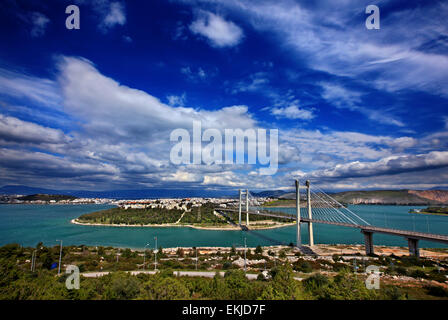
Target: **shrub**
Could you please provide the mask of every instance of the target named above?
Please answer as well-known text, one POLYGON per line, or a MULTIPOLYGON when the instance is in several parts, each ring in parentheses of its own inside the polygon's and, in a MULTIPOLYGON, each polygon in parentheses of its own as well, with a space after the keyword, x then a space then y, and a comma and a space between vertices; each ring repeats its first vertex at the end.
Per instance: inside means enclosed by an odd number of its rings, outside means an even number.
POLYGON ((411 277, 416 278, 427 278, 427 277, 426 273, 422 271, 417 269, 417 270, 412 271, 410 274, 411 277))
POLYGON ((448 290, 442 287, 438 286, 429 286, 424 288, 426 289, 428 294, 433 296, 440 297, 448 297, 448 290))

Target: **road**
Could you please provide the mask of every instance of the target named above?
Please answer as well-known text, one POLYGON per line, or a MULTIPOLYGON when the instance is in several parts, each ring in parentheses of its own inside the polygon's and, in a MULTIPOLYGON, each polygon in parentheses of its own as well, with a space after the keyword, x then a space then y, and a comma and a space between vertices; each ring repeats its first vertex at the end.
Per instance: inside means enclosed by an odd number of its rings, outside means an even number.
MULTIPOLYGON (((193 276, 204 277, 212 278, 215 276, 216 272, 210 271, 173 271, 173 275, 178 276, 186 276, 195 277, 193 276)), ((106 271, 104 272, 87 272, 81 273, 81 275, 87 278, 94 278, 103 276, 108 274, 111 272, 106 271)), ((152 274, 152 275, 156 273, 157 272, 153 270, 151 271, 125 271, 132 274, 130 275, 147 274, 152 274)), ((246 274, 246 276, 249 280, 253 280, 257 279, 258 274, 246 274)), ((224 276, 225 272, 219 272, 220 276, 224 276)))
MULTIPOLYGON (((213 278, 217 272, 211 271, 173 271, 173 275, 179 277, 179 276, 200 277, 213 278)), ((79 274, 87 278, 95 278, 103 276, 109 274, 110 272, 107 271, 103 272, 86 272, 79 274)), ((157 271, 151 270, 153 271, 126 271, 132 275, 145 274, 150 274, 154 275, 157 271)), ((253 274, 247 273, 245 277, 249 280, 256 280, 259 274, 253 274)), ((224 271, 219 272, 220 276, 224 277, 225 273, 224 271)), ((295 280, 302 281, 303 279, 298 277, 294 277, 295 280)))

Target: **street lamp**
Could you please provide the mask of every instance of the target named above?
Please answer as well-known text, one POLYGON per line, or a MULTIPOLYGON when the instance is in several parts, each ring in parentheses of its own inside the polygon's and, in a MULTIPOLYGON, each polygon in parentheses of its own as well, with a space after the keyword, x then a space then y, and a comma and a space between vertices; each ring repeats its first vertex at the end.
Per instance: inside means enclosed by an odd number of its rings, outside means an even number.
POLYGON ((246 241, 246 236, 244 239, 244 244, 245 248, 244 253, 244 271, 246 274, 246 264, 247 266, 246 257, 247 246, 246 241))
POLYGON ((35 270, 35 262, 37 249, 33 251, 32 254, 31 267, 31 271, 34 272, 35 270))
POLYGON ((120 248, 117 248, 116 257, 115 271, 117 270, 117 266, 119 261, 119 256, 120 248))
POLYGON ((59 258, 58 271, 58 275, 60 275, 61 266, 62 254, 62 242, 64 241, 60 240, 56 240, 56 241, 60 241, 60 251, 59 258))
POLYGON ((195 268, 197 271, 198 259, 198 251, 196 247, 195 246, 196 256, 196 261, 195 268))
POLYGON ((150 245, 151 244, 147 243, 144 248, 144 256, 143 271, 145 269, 145 265, 146 255, 146 247, 150 245))
POLYGON ((155 241, 155 248, 154 252, 155 262, 155 269, 153 270, 157 271, 157 252, 158 254, 157 245, 157 236, 154 237, 155 241))

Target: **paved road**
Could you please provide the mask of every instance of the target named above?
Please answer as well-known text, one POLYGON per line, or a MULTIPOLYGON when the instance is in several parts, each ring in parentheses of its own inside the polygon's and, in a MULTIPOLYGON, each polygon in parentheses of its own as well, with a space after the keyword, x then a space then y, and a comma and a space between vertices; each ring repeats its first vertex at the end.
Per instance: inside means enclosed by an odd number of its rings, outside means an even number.
MULTIPOLYGON (((79 274, 87 278, 93 278, 100 277, 106 275, 110 273, 109 271, 104 271, 106 272, 86 272, 79 274)), ((154 274, 157 272, 155 271, 145 271, 141 270, 143 271, 126 271, 132 275, 137 275, 142 273, 147 274, 154 274)))
MULTIPOLYGON (((173 275, 178 276, 189 276, 193 277, 195 276, 212 278, 215 276, 216 272, 210 271, 173 271, 173 275)), ((111 272, 106 271, 104 272, 89 272, 81 273, 82 276, 89 278, 94 278, 103 276, 108 274, 111 272)), ((146 274, 154 274, 157 272, 153 270, 151 271, 128 271, 126 272, 133 274, 131 275, 146 274)), ((258 275, 256 274, 246 274, 246 277, 250 280, 254 280, 256 279, 258 275)), ((220 276, 224 276, 225 272, 219 272, 220 276)))
MULTIPOLYGON (((173 271, 173 275, 178 276, 202 277, 213 278, 217 272, 209 271, 173 271)), ((111 273, 106 271, 107 272, 89 272, 81 273, 82 276, 89 278, 93 278, 100 277, 111 273)), ((144 273, 145 274, 155 274, 157 271, 126 271, 132 275, 136 275, 144 273)), ((252 280, 256 280, 259 274, 253 274, 247 273, 246 275, 247 279, 252 280)), ((302 278, 294 277, 294 279, 299 281, 303 280, 302 278)), ((218 273, 223 277, 225 273, 222 271, 218 273)))

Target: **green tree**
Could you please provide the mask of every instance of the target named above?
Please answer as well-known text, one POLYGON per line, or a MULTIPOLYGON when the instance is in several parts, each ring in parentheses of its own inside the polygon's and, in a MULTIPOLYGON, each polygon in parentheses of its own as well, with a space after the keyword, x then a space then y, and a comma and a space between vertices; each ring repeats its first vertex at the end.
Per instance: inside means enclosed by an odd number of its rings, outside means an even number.
POLYGON ((188 299, 190 296, 189 290, 187 288, 181 281, 175 278, 171 277, 157 277, 151 281, 149 281, 145 284, 143 293, 141 294, 141 298, 145 299, 162 300, 181 300, 188 299))
POLYGON ((136 298, 140 291, 139 282, 136 277, 132 276, 129 274, 122 272, 115 272, 110 277, 110 281, 105 291, 104 295, 105 299, 116 300, 128 300, 136 298))
POLYGON ((270 272, 271 280, 262 293, 261 299, 266 300, 289 300, 304 299, 305 296, 298 283, 294 278, 294 274, 289 264, 285 264, 272 269, 270 272))

